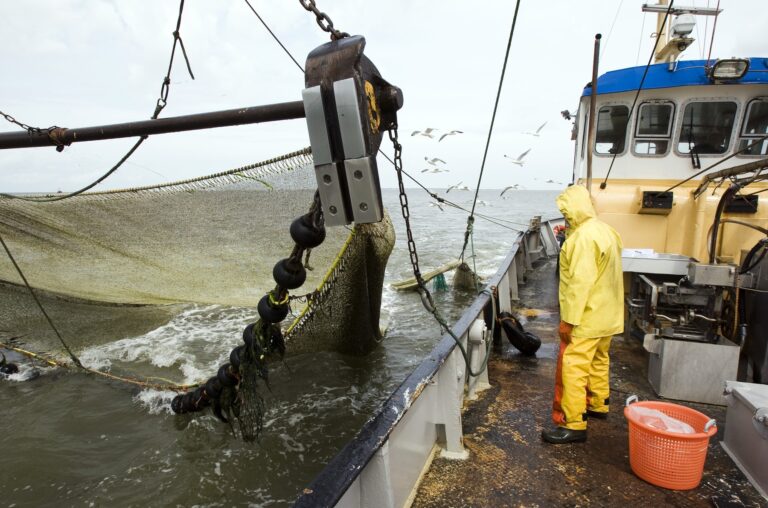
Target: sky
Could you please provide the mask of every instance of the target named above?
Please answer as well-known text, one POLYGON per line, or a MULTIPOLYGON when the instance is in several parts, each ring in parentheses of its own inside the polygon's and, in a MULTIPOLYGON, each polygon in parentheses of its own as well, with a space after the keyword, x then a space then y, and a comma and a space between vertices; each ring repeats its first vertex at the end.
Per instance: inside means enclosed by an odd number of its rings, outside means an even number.
MULTIPOLYGON (((365 54, 375 63, 384 78, 403 89, 405 103, 398 116, 405 169, 431 189, 445 188, 458 183, 476 187, 515 4, 513 0, 387 0, 316 0, 338 29, 366 37, 365 54), (442 141, 409 134, 426 128, 464 131, 442 141), (444 159, 447 173, 425 173, 424 157, 444 159)), ((167 68, 179 2, 148 0, 27 0, 0 2, 0 66, 0 110, 32 126, 82 127, 150 118, 167 68)), ((481 188, 499 188, 516 183, 527 189, 557 189, 570 179, 573 151, 570 123, 561 117, 560 110, 575 110, 583 87, 590 79, 594 34, 603 33, 600 72, 646 63, 652 49, 656 15, 641 13, 642 0, 522 0, 481 188), (522 167, 511 164, 504 156, 516 157, 530 148, 522 167), (527 134, 546 122, 538 137, 527 134)), ((196 79, 192 80, 177 52, 168 102, 162 117, 300 100, 304 76, 278 46, 242 0, 186 0, 180 32, 196 79)), ((305 122, 301 120, 154 136, 147 140, 127 163, 97 189, 144 185, 204 175, 271 158, 309 145, 305 122)), ((126 139, 75 144, 58 153, 52 148, 0 150, 0 188, 4 192, 74 191, 96 179, 117 161, 135 141, 126 139)), ((768 13, 763 0, 719 0, 724 13, 719 17, 712 56, 768 56, 768 13)), ((297 1, 251 0, 252 4, 302 65, 308 53, 329 39, 297 1)), ((682 59, 699 59, 708 51, 713 18, 699 17, 693 43, 682 59)), ((394 171, 380 156, 379 169, 383 188, 397 187, 394 171)), ((715 6, 716 0, 688 0, 677 5, 715 6)), ((15 126, 0 120, 0 132, 14 131, 15 126)), ((391 154, 391 146, 385 137, 382 147, 391 154)))

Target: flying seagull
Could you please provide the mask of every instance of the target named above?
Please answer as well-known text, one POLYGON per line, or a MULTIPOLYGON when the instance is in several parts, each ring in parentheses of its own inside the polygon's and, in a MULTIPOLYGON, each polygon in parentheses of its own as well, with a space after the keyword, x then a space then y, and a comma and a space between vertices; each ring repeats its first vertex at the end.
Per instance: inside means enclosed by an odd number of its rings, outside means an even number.
POLYGON ((446 194, 450 192, 451 190, 456 189, 464 182, 460 182, 456 184, 451 186, 446 190, 446 194))
POLYGON ((539 126, 535 132, 525 132, 525 134, 528 134, 537 137, 539 137, 542 130, 547 123, 546 121, 540 126, 539 126))
POLYGON ((441 211, 445 211, 444 210, 441 205, 437 202, 429 202, 429 206, 432 207, 438 207, 441 211))
POLYGON ((523 159, 531 150, 530 148, 524 152, 517 157, 516 159, 509 156, 505 154, 504 157, 510 159, 510 162, 517 165, 522 166, 523 166, 524 162, 523 159))
POLYGON ((434 157, 436 158, 429 159, 429 158, 425 156, 424 159, 427 163, 433 166, 436 166, 438 162, 443 164, 447 163, 443 160, 439 158, 434 157))
POLYGON ((450 172, 448 171, 450 170, 441 168, 435 167, 433 168, 426 168, 421 170, 422 173, 427 173, 427 172, 431 173, 435 173, 450 172))
POLYGON ((434 137, 432 133, 438 130, 436 129, 427 127, 424 131, 417 130, 412 132, 411 136, 419 135, 431 138, 433 139, 434 137))
POLYGON ((453 130, 449 132, 444 134, 440 137, 438 141, 442 141, 445 137, 457 134, 463 134, 463 131, 455 130, 453 130))
POLYGON ((504 196, 504 194, 508 191, 512 189, 516 190, 519 188, 519 184, 513 184, 515 185, 508 186, 503 189, 500 194, 500 196, 504 196))

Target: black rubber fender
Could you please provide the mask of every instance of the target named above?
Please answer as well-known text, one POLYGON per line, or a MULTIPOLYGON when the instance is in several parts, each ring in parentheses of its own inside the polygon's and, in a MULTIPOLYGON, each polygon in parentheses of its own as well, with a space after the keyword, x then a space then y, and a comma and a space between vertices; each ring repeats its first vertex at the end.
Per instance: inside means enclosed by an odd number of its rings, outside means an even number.
POLYGON ((316 229, 312 224, 311 216, 307 215, 303 215, 293 221, 290 227, 290 234, 294 242, 302 248, 307 249, 318 247, 325 239, 326 233, 324 226, 320 226, 316 229))
POLYGON ((182 401, 183 395, 179 394, 174 397, 171 402, 171 407, 172 411, 176 414, 181 414, 184 412, 182 406, 182 401))
POLYGON ((267 294, 259 301, 257 309, 260 316, 265 322, 272 323, 278 323, 285 319, 289 310, 287 303, 282 305, 273 306, 270 302, 269 298, 269 294, 267 294))
POLYGON ((196 411, 196 406, 193 394, 192 392, 186 392, 181 398, 180 406, 181 404, 182 413, 192 412, 196 411))
POLYGON ((241 362, 242 356, 246 347, 245 344, 237 347, 232 350, 229 357, 230 363, 235 369, 239 370, 241 362))
POLYGON ((9 363, 7 362, 0 365, 0 374, 6 375, 11 375, 19 372, 19 369, 17 365, 13 363, 9 363))
POLYGON ((511 344, 520 351, 522 355, 533 356, 537 352, 541 345, 541 340, 534 334, 530 332, 526 332, 518 319, 508 312, 503 312, 498 315, 501 327, 511 344))
POLYGON ((210 405, 210 401, 207 395, 203 386, 199 386, 193 393, 193 398, 195 405, 196 410, 200 411, 209 406, 210 405))
POLYGON ((220 381, 217 376, 209 378, 205 385, 205 390, 210 399, 214 399, 218 397, 221 393, 222 389, 222 385, 220 381))
POLYGON ((232 387, 237 385, 238 381, 237 377, 232 374, 230 370, 230 364, 228 363, 221 366, 217 372, 217 376, 220 382, 223 387, 232 387))
POLYGON ((306 270, 300 261, 293 260, 290 258, 286 258, 277 262, 273 269, 273 277, 275 281, 280 287, 288 289, 295 289, 301 287, 305 282, 307 274, 306 270))

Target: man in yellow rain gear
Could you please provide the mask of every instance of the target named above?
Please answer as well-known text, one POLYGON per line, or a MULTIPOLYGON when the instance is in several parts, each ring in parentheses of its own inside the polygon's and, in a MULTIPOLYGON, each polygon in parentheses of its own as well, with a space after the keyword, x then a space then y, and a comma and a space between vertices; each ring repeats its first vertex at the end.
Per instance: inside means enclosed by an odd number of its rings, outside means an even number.
POLYGON ((597 219, 588 191, 584 187, 575 185, 565 190, 555 201, 569 224, 570 230, 560 254, 560 277, 559 292, 560 318, 559 334, 561 341, 557 368, 552 418, 556 427, 542 431, 542 438, 547 442, 556 444, 586 441, 587 417, 606 418, 609 410, 609 350, 611 337, 623 331, 624 310, 623 303, 623 277, 621 263, 622 240, 614 229, 597 219))

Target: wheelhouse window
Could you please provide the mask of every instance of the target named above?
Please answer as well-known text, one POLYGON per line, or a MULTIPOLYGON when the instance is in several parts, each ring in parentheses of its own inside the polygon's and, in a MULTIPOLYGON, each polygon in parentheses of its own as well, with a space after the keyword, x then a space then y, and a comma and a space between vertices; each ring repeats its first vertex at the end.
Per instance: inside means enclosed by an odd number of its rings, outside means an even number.
POLYGON ((686 105, 679 137, 677 150, 682 154, 694 153, 699 154, 722 154, 726 152, 730 144, 737 107, 736 103, 723 101, 721 102, 692 102, 686 105))
POLYGON ((763 156, 768 154, 768 139, 761 139, 768 136, 768 98, 761 98, 751 101, 748 105, 741 133, 741 138, 739 144, 739 150, 745 149, 741 154, 746 155, 763 156))
POLYGON ((614 105, 600 107, 597 118, 595 149, 596 154, 620 154, 624 152, 626 140, 626 135, 629 112, 629 107, 621 105, 614 105))
POLYGON ((667 153, 670 144, 671 128, 674 111, 674 104, 667 102, 649 102, 639 105, 634 144, 634 152, 639 155, 663 155, 667 153))

